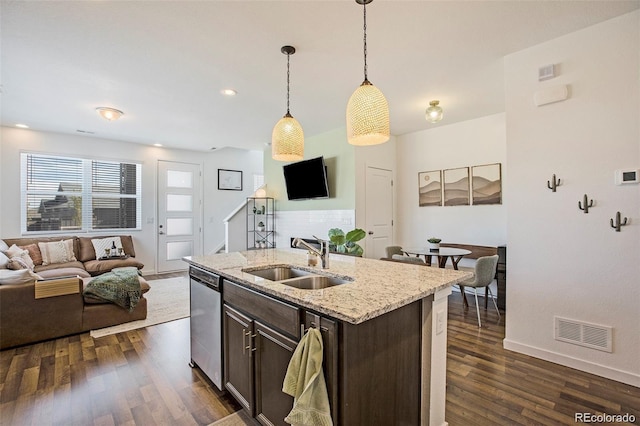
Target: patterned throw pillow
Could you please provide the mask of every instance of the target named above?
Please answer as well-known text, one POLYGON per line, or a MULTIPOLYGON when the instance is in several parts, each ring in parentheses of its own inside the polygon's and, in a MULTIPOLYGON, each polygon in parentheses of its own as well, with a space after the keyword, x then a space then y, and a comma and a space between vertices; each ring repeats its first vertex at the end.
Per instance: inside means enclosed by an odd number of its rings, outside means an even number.
POLYGON ((14 244, 8 249, 3 253, 9 258, 9 262, 7 264, 7 268, 15 270, 20 269, 25 269, 34 270, 34 264, 32 260, 29 255, 28 251, 21 248, 14 244), (22 268, 23 263, 26 267, 22 268))
MULTIPOLYGON (((117 248, 122 247, 121 239, 118 235, 117 237, 110 237, 99 239, 92 239, 91 241, 94 247, 96 255, 96 260, 106 255, 105 249, 111 249, 114 242, 116 247, 117 248)), ((117 255, 117 253, 110 253, 111 256, 117 255)))
POLYGON ((33 270, 33 268, 30 268, 27 264, 23 259, 23 258, 19 256, 15 256, 11 258, 10 258, 7 264, 7 269, 14 270, 20 270, 24 269, 33 270))
POLYGON ((43 263, 44 266, 57 263, 65 263, 77 260, 74 254, 73 247, 73 239, 44 243, 38 243, 39 248, 42 255, 43 263))

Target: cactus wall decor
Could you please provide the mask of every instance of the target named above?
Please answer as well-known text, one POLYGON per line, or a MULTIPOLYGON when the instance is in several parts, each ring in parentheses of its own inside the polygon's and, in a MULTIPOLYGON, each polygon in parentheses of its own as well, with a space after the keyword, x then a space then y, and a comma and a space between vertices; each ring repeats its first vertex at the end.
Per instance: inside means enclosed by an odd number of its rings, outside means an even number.
POLYGON ((583 200, 582 202, 578 202, 579 209, 584 211, 585 215, 589 212, 589 208, 592 207, 594 202, 593 199, 589 200, 587 194, 584 194, 583 200))
POLYGON ((553 173, 552 180, 553 181, 549 181, 548 179, 547 184, 548 188, 552 190, 552 192, 556 192, 556 188, 561 185, 561 181, 560 179, 556 179, 556 175, 554 174, 553 173))
POLYGON ((621 228, 621 226, 623 226, 627 225, 628 219, 626 216, 622 222, 621 220, 621 214, 619 211, 616 213, 615 224, 614 223, 614 219, 610 219, 610 226, 615 229, 616 232, 620 232, 621 228))

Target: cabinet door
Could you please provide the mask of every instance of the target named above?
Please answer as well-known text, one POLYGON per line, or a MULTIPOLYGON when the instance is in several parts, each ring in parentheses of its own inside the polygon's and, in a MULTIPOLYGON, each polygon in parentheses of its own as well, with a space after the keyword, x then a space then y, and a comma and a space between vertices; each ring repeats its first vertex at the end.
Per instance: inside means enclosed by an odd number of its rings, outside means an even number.
POLYGON ((305 312, 304 319, 304 324, 305 330, 311 327, 320 328, 323 342, 323 369, 331 410, 331 414, 334 424, 338 424, 339 415, 338 410, 339 406, 338 395, 338 324, 334 321, 309 312, 305 312))
POLYGON ((254 329, 255 333, 255 350, 254 354, 255 360, 256 419, 263 425, 288 425, 283 421, 293 407, 293 398, 281 391, 287 367, 298 343, 256 320, 254 329))
POLYGON ((224 367, 225 387, 245 409, 247 409, 252 417, 254 410, 253 376, 254 372, 253 365, 251 339, 253 332, 253 321, 248 317, 235 310, 227 305, 224 305, 224 367))

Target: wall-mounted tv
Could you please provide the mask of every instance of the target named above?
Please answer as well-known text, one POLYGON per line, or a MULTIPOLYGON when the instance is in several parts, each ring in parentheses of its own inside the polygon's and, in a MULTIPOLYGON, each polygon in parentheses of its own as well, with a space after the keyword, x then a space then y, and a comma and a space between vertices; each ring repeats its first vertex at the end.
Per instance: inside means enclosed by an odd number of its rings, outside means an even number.
POLYGON ((289 164, 283 166, 284 179, 289 200, 299 200, 325 198, 329 198, 329 191, 327 177, 327 170, 324 161, 323 156, 311 159, 289 164))

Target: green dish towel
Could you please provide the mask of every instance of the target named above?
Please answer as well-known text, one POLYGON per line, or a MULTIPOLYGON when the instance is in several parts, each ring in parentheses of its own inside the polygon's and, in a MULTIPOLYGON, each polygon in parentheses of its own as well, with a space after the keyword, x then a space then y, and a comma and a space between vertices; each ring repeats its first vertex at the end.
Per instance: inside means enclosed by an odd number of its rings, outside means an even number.
POLYGON ((122 267, 120 268, 115 268, 110 272, 105 273, 94 278, 86 285, 83 294, 89 296, 101 299, 118 305, 130 312, 134 309, 141 297, 141 286, 138 278, 139 272, 136 267, 122 267))
POLYGON ((333 426, 328 396, 322 365, 323 357, 323 345, 321 333, 316 328, 311 328, 302 339, 295 350, 288 366, 283 385, 282 391, 294 397, 293 409, 284 420, 288 423, 297 426, 333 426))

